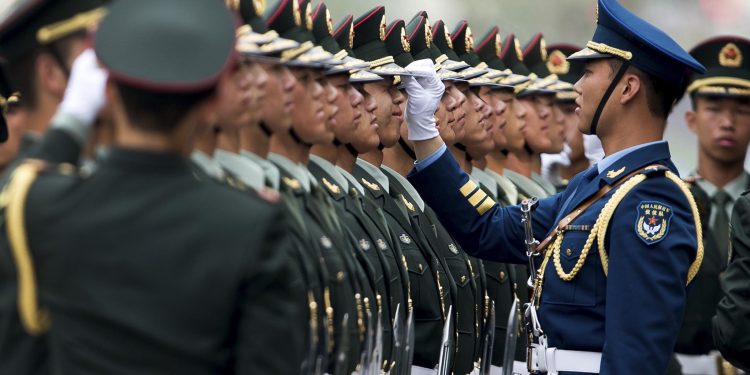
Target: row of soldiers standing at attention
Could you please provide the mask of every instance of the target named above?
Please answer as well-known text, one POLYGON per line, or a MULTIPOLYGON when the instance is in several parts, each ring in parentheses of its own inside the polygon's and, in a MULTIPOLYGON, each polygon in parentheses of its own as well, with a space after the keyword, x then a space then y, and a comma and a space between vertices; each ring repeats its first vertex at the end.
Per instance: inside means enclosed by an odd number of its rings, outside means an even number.
MULTIPOLYGON (((583 143, 592 141, 578 131, 574 87, 584 68, 565 59, 580 47, 546 44, 540 32, 523 47, 514 33, 502 38, 496 26, 476 40, 468 23, 462 20, 451 31, 444 21, 432 22, 424 11, 405 21, 386 22, 385 7, 377 6, 360 17, 345 16, 336 24, 324 2, 281 0, 270 6, 263 1, 227 0, 225 6, 243 22, 232 29, 232 53, 221 49, 221 12, 197 1, 117 1, 95 38, 96 55, 116 82, 126 113, 115 111, 95 122, 90 108, 100 109, 86 90, 98 84, 96 63, 86 66, 86 30, 104 15, 103 0, 23 2, 0 20, 0 50, 6 60, 4 90, 8 129, 23 128, 18 155, 2 180, 6 183, 18 162, 30 156, 47 162, 28 167, 42 175, 26 204, 30 213, 27 245, 9 230, 4 234, 0 273, 0 373, 217 373, 374 373, 409 374, 498 372, 502 366, 526 373, 526 337, 518 335, 515 354, 504 364, 508 318, 514 301, 529 302, 528 266, 477 260, 457 243, 405 177, 417 160, 406 134, 406 111, 407 89, 416 82, 410 64, 429 58, 446 89, 434 115, 441 139, 480 191, 471 198, 480 214, 497 204, 510 207, 527 198, 552 196, 564 187, 566 180, 590 166, 583 143), (184 122, 183 112, 203 105, 196 94, 213 86, 214 104, 195 120, 177 149, 190 158, 189 178, 211 188, 191 195, 178 185, 182 201, 162 205, 162 199, 175 200, 166 171, 174 161, 125 152, 122 146, 157 147, 158 142, 114 126, 121 118, 184 122), (137 235, 157 248, 235 248, 250 242, 257 264, 232 254, 171 259, 172 263, 195 261, 172 273, 173 264, 147 263, 152 254, 133 254, 132 269, 160 264, 138 276, 121 271, 115 259, 93 259, 89 269, 51 255, 55 247, 144 246, 126 234, 137 235), (246 265, 253 284, 240 289, 250 308, 226 307, 227 321, 210 323, 213 298, 231 298, 202 266, 231 274, 246 265), (114 171, 141 166, 143 185, 121 186, 123 199, 108 207, 96 195, 116 180, 114 171), (116 221, 133 229, 121 233, 112 228, 81 236, 120 214, 139 223, 116 221), (31 253, 39 281, 30 284, 19 248, 31 253), (161 106, 152 93, 181 94, 182 105, 161 106), (179 221, 192 203, 204 211, 204 222, 179 221), (138 195, 132 188, 157 185, 166 193, 138 195), (85 207, 97 214, 60 221, 67 214, 85 207), (191 21, 205 24, 187 35, 173 32, 191 21), (153 284, 175 275, 188 276, 153 289, 153 284), (214 325, 242 332, 216 336, 214 325), (60 283, 65 274, 81 270, 74 282, 60 283), (138 208, 164 211, 164 221, 151 212, 136 214, 138 208), (220 61, 215 71, 205 72, 213 54, 220 61), (172 52, 177 62, 168 67, 164 51, 172 52), (163 14, 173 7, 185 7, 170 18, 163 14), (83 193, 64 195, 71 186, 80 186, 83 193), (145 43, 149 32, 160 35, 153 44, 145 43), (128 26, 143 29, 126 38, 128 26), (180 316, 173 325, 158 318, 180 316), (205 313, 184 312, 205 306, 205 313), (133 297, 129 293, 148 295, 157 299, 133 297), (236 196, 209 189, 231 190, 236 196), (200 238, 205 231, 216 238, 200 238)), ((743 38, 708 41, 704 64, 710 65, 718 48, 719 66, 748 74, 740 54, 749 46, 743 38)), ((686 314, 701 310, 699 334, 686 339, 685 354, 705 354, 714 347, 705 335, 715 303, 708 309, 700 294, 686 314)), ((695 103, 687 122, 700 136, 702 107, 725 102, 697 81, 689 90, 695 103)), ((8 213, 12 202, 24 202, 19 172, 2 197, 8 213)), ((730 161, 744 160, 748 138, 735 141, 730 161)), ((730 112, 746 117, 747 102, 741 97, 730 112)), ((719 272, 696 277, 716 287, 719 272)), ((722 212, 707 214, 722 229, 722 212)), ((697 177, 693 187, 713 196, 697 177)), ((715 264, 720 272, 727 255, 715 264)))

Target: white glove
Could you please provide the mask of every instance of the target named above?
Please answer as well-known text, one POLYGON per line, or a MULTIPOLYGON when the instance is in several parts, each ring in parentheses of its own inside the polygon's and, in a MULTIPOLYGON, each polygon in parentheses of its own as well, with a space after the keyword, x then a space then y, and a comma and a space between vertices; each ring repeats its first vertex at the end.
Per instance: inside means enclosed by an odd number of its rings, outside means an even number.
POLYGON ((76 58, 73 64, 63 100, 58 109, 58 114, 63 114, 75 117, 78 121, 87 126, 92 125, 101 109, 104 107, 106 101, 105 96, 105 87, 108 76, 108 72, 99 66, 97 58, 93 49, 89 48, 76 58))
POLYGON ((406 89, 408 96, 405 114, 405 118, 408 128, 408 139, 412 141, 427 140, 439 136, 439 132, 436 126, 436 121, 434 115, 437 110, 444 92, 445 88, 435 71, 433 62, 429 59, 422 59, 409 64, 405 69, 414 75, 402 77, 402 81, 406 89))

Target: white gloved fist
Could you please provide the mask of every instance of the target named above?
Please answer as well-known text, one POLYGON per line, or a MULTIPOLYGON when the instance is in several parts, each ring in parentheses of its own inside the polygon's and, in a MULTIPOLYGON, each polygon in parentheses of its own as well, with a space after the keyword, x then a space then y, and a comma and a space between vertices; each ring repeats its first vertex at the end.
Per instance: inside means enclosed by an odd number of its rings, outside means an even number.
POLYGON ((93 49, 89 48, 76 58, 73 64, 63 100, 57 113, 72 116, 85 125, 92 125, 98 114, 104 106, 106 101, 105 96, 105 87, 108 76, 108 72, 99 66, 97 58, 93 49))
POLYGON ((408 128, 408 139, 412 141, 427 140, 439 136, 439 132, 436 126, 436 121, 434 115, 437 110, 444 92, 446 88, 435 71, 433 62, 429 59, 423 59, 412 62, 405 69, 414 76, 401 77, 408 96, 405 114, 405 118, 408 128))

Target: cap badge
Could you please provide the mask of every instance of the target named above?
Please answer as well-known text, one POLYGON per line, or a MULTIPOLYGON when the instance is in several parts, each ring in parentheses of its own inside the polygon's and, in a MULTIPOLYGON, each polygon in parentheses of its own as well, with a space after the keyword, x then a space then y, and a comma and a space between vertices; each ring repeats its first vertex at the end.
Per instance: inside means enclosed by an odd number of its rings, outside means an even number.
POLYGON ((427 48, 430 48, 433 36, 432 35, 432 30, 428 20, 426 19, 424 20, 425 24, 425 40, 427 48))
POLYGON ((499 34, 495 34, 495 53, 498 58, 500 58, 502 49, 502 42, 501 38, 499 34))
POLYGON ((520 45, 520 43, 517 37, 515 37, 513 42, 514 44, 515 50, 517 57, 520 62, 523 62, 523 54, 520 45))
POLYGON ((472 31, 471 31, 470 27, 467 26, 465 36, 465 49, 467 53, 471 53, 474 49, 474 40, 472 31))
POLYGON ((387 26, 385 16, 382 16, 379 27, 379 37, 381 41, 385 41, 386 34, 386 30, 387 26))
POLYGON ((542 61, 547 61, 548 55, 545 39, 541 38, 540 43, 540 47, 541 57, 542 61))
POLYGON ((265 12, 266 4, 266 0, 253 0, 253 5, 255 12, 258 17, 262 17, 263 13, 265 12))
POLYGON ((297 0, 290 0, 292 3, 292 9, 294 21, 295 25, 300 26, 301 26, 301 15, 299 7, 297 0))
POLYGON ((453 49, 452 37, 451 34, 445 26, 444 24, 443 26, 445 39, 447 44, 450 49, 453 49))
POLYGON ((351 49, 353 49, 355 32, 354 31, 353 24, 350 23, 349 34, 349 38, 348 42, 350 50, 351 49))
POLYGON ((719 62, 721 66, 728 67, 739 67, 742 63, 743 56, 739 48, 733 43, 727 43, 721 50, 719 54, 719 62))
POLYGON ((311 3, 308 3, 305 10, 305 19, 306 27, 308 30, 312 30, 313 26, 312 11, 311 3))
POLYGON ((326 10, 326 24, 329 34, 333 34, 333 20, 331 16, 330 12, 327 8, 326 10))
POLYGON ((411 49, 408 37, 407 38, 406 32, 404 27, 401 27, 401 43, 404 51, 409 53, 411 49))
POLYGON ((552 74, 563 75, 569 73, 570 64, 567 60, 565 55, 559 50, 553 50, 550 54, 546 64, 548 69, 552 74))

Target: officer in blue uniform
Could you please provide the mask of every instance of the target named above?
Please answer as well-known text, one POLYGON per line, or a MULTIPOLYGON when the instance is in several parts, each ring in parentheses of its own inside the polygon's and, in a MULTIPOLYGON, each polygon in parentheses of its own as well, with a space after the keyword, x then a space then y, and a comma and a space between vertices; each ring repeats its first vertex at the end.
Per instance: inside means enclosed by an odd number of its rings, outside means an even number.
MULTIPOLYGON (((628 11, 614 0, 599 0, 596 31, 585 49, 569 57, 586 63, 583 77, 577 82, 579 130, 599 136, 608 157, 573 178, 565 192, 540 200, 532 219, 533 233, 545 237, 533 258, 536 272, 533 304, 526 313, 536 324, 530 369, 558 373, 577 372, 611 374, 663 374, 668 365, 683 316, 687 287, 700 266, 702 258, 701 226, 694 200, 678 176, 666 142, 661 139, 667 117, 686 80, 688 71, 702 72, 706 70, 666 34, 628 11)), ((404 80, 410 97, 406 110, 410 136, 419 160, 408 178, 464 248, 473 250, 474 256, 500 262, 527 263, 520 206, 502 208, 469 179, 445 148, 430 117, 443 90, 432 71, 413 66, 415 77, 404 80)))

